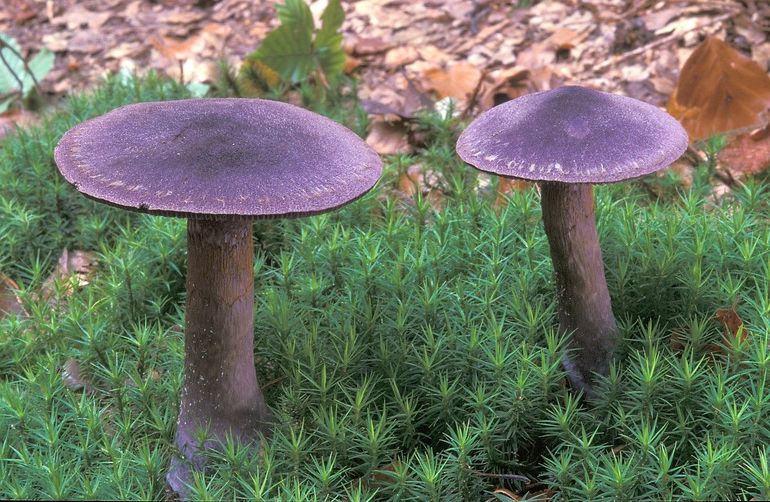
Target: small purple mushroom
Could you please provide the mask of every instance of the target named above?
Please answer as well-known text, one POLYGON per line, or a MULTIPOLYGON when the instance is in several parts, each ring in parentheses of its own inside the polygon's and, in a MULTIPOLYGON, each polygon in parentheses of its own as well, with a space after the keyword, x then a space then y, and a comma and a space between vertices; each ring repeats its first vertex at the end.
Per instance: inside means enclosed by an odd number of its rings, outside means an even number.
POLYGON ((568 86, 549 91, 529 94, 496 107, 480 115, 460 136, 456 149, 461 158, 478 169, 504 176, 540 182, 543 219, 555 272, 560 330, 571 336, 570 347, 575 350, 563 362, 573 387, 593 396, 594 373, 607 375, 618 333, 605 278, 595 221, 592 183, 609 183, 640 177, 667 167, 683 153, 688 143, 687 133, 673 117, 655 107, 634 99, 574 86, 568 86))
POLYGON ((210 99, 144 103, 125 106, 68 130, 55 149, 55 160, 64 178, 83 194, 98 201, 137 212, 187 218, 188 252, 184 379, 175 443, 184 458, 174 458, 166 480, 177 493, 186 493, 185 482, 191 481, 190 468, 203 468, 194 433, 197 427, 207 428, 211 440, 206 446, 215 448, 228 432, 243 443, 254 441, 273 419, 256 379, 253 345, 254 285, 253 270, 252 219, 261 218, 298 217, 332 211, 362 196, 376 184, 382 169, 380 158, 353 132, 327 118, 289 104, 258 99, 210 99))

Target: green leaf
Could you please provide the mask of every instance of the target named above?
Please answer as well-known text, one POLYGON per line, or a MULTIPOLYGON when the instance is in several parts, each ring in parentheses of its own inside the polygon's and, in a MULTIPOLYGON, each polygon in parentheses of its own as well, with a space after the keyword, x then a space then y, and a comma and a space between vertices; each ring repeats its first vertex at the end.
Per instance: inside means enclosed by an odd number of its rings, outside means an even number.
MULTIPOLYGON (((28 63, 29 69, 32 73, 37 81, 39 82, 50 72, 54 65, 55 57, 54 53, 46 48, 42 48, 28 63)), ((31 78, 29 78, 29 82, 30 86, 34 84, 31 78)), ((26 89, 27 82, 25 82, 25 87, 26 89)))
POLYGON ((21 52, 21 48, 15 39, 0 32, 0 39, 10 47, 3 47, 0 51, 2 58, 0 61, 0 93, 5 93, 19 89, 18 80, 23 80, 25 72, 23 62, 16 54, 21 52))
POLYGON ((342 46, 342 36, 339 30, 344 20, 344 13, 339 0, 330 0, 321 18, 322 24, 320 30, 315 30, 312 14, 304 0, 286 0, 284 4, 278 5, 276 9, 281 25, 266 36, 260 46, 248 57, 261 61, 280 75, 282 79, 294 83, 305 80, 312 71, 320 70, 328 80, 334 80, 343 72, 345 56, 342 46))
POLYGON ((28 61, 29 73, 25 67, 24 62, 19 56, 21 48, 16 40, 0 32, 0 38, 10 47, 3 47, 0 51, 1 58, 0 63, 0 94, 11 92, 19 89, 19 80, 22 85, 21 90, 24 97, 33 89, 35 80, 40 81, 49 73, 53 66, 55 57, 53 53, 44 48, 28 61))
POLYGON ((317 50, 319 64, 323 72, 329 80, 333 81, 341 75, 345 64, 345 55, 342 45, 342 36, 340 29, 344 20, 344 11, 341 6, 340 0, 330 0, 321 17, 322 25, 316 36, 315 43, 317 50))
POLYGON ((298 82, 304 79, 315 66, 312 45, 312 36, 314 28, 311 10, 302 0, 286 0, 285 4, 276 7, 281 26, 268 34, 255 53, 256 58, 262 61, 281 75, 281 77, 292 82, 298 82))

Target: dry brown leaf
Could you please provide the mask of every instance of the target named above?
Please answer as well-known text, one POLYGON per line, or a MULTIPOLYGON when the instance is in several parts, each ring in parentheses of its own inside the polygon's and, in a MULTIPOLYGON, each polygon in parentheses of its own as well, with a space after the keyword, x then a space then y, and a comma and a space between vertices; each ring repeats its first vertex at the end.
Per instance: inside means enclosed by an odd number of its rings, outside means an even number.
POLYGON ((738 340, 741 343, 745 342, 747 335, 742 320, 739 316, 734 307, 728 308, 718 309, 715 314, 715 319, 721 323, 725 329, 723 337, 726 347, 733 347, 738 340))
POLYGON ((390 154, 405 154, 412 153, 413 149, 408 140, 408 131, 406 125, 402 122, 374 122, 365 142, 379 154, 385 155, 390 154))
POLYGON ((397 73, 388 77, 386 81, 367 96, 363 95, 359 96, 362 108, 370 114, 390 116, 394 121, 399 118, 408 119, 416 118, 419 111, 432 105, 430 98, 418 89, 414 82, 401 73, 397 73))
POLYGON ((13 109, 0 115, 0 140, 10 133, 17 127, 24 127, 39 121, 40 117, 36 114, 22 109, 13 109))
POLYGON ((498 185, 495 200, 492 205, 493 209, 500 209, 506 205, 507 205, 507 196, 514 192, 521 192, 526 190, 533 186, 533 183, 525 180, 515 178, 499 177, 498 185))
MULTIPOLYGON (((95 253, 79 250, 70 252, 65 248, 57 263, 56 269, 50 274, 41 287, 41 297, 47 301, 52 299, 55 291, 55 284, 57 280, 66 280, 73 276, 77 278, 78 286, 84 286, 89 284, 92 278, 97 262, 95 253)), ((71 294, 72 290, 68 287, 66 291, 67 295, 71 294)))
POLYGON ((420 55, 416 48, 409 46, 404 46, 402 47, 397 47, 389 50, 385 55, 384 64, 390 68, 396 68, 396 67, 411 63, 418 59, 420 55))
POLYGON ((359 37, 349 41, 345 41, 343 46, 348 54, 355 56, 367 56, 381 53, 390 49, 394 44, 385 40, 380 37, 359 37))
POLYGON ((432 207, 437 210, 441 208, 444 197, 444 194, 441 188, 442 181, 441 174, 429 169, 425 170, 422 165, 418 163, 410 166, 399 176, 398 187, 400 191, 409 196, 413 196, 418 192, 427 198, 432 207))
POLYGON ((113 13, 109 11, 98 12, 87 9, 81 5, 76 5, 65 10, 61 16, 56 17, 52 20, 52 24, 57 25, 66 25, 68 30, 75 30, 87 27, 92 30, 98 30, 112 17, 113 13))
POLYGON ((718 159, 721 167, 730 173, 732 177, 738 179, 765 171, 770 167, 770 124, 754 132, 742 134, 732 139, 726 147, 719 152, 718 159))
POLYGON ((1 318, 7 315, 18 315, 26 318, 28 315, 16 293, 19 288, 16 282, 1 272, 0 273, 0 318, 1 318))
POLYGON ((592 31, 591 29, 586 29, 579 32, 568 28, 559 28, 545 41, 551 45, 552 49, 557 51, 564 50, 569 50, 575 47, 586 39, 592 31))
POLYGON ((64 364, 61 369, 61 374, 64 386, 73 391, 78 391, 83 390, 88 393, 91 389, 91 386, 87 380, 82 376, 79 362, 73 358, 69 358, 64 364))
POLYGON ((521 497, 509 490, 504 488, 496 488, 493 493, 503 495, 512 501, 517 501, 521 500, 521 497))
POLYGON ((529 70, 517 66, 512 68, 501 71, 487 77, 479 97, 480 110, 484 111, 504 102, 514 99, 529 92, 528 85, 528 81, 530 74, 529 70))
POLYGON ((761 113, 770 105, 770 78, 756 63, 742 55, 719 39, 709 37, 692 53, 682 69, 678 84, 667 105, 667 111, 681 122, 689 134, 691 142, 714 134, 757 124, 761 113))
POLYGON ((459 101, 466 101, 471 95, 476 88, 482 76, 482 72, 474 66, 468 63, 460 62, 445 68, 437 67, 427 70, 422 74, 426 81, 426 88, 435 91, 440 99, 447 97, 451 97, 459 101))
POLYGON ((528 69, 533 69, 551 66, 555 62, 556 56, 555 52, 552 47, 547 41, 533 43, 517 55, 517 64, 528 69))
POLYGON ((154 34, 149 37, 148 41, 153 48, 159 52, 162 56, 175 61, 185 60, 193 56, 202 49, 205 43, 202 37, 194 36, 184 40, 177 40, 160 35, 154 34))

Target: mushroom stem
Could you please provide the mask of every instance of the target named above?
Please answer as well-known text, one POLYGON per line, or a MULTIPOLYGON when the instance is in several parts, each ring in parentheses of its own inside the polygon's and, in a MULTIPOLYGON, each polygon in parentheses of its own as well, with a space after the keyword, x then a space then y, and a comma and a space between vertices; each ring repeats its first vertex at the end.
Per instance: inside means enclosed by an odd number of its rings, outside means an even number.
POLYGON ((185 460, 174 457, 167 479, 171 487, 179 494, 187 493, 184 484, 191 481, 190 468, 203 469, 204 457, 197 453, 199 447, 196 430, 203 427, 208 433, 204 448, 218 447, 229 432, 237 442, 246 443, 256 439, 258 433, 271 419, 256 378, 253 349, 253 322, 254 300, 253 259, 251 220, 245 219, 209 220, 189 219, 187 224, 188 242, 187 298, 186 313, 184 379, 175 443, 185 460))
POLYGON ((559 182, 541 182, 541 201, 545 231, 548 238, 556 280, 559 319, 561 332, 569 335, 571 352, 564 358, 563 363, 573 388, 582 390, 589 396, 593 395, 593 374, 607 375, 618 333, 605 277, 601 251, 596 227, 592 186, 588 184, 571 184, 559 182))

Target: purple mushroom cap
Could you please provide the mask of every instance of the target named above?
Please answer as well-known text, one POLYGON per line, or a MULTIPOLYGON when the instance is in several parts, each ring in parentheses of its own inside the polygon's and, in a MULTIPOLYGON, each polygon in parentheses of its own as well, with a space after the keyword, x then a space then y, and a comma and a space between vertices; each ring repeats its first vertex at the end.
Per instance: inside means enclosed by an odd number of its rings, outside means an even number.
POLYGON ((63 176, 82 193, 96 200, 123 208, 152 214, 188 217, 238 217, 261 218, 302 216, 330 211, 358 198, 372 188, 380 176, 382 167, 379 156, 356 134, 332 120, 290 104, 260 99, 192 99, 186 100, 132 104, 80 124, 66 133, 55 149, 55 160, 63 176))
POLYGON ((553 181, 569 183, 609 183, 643 176, 666 167, 680 156, 687 147, 688 137, 684 129, 673 117, 653 106, 635 99, 574 86, 567 86, 553 90, 526 95, 493 108, 480 116, 463 132, 457 143, 457 152, 462 159, 481 170, 505 176, 540 181, 553 181))

